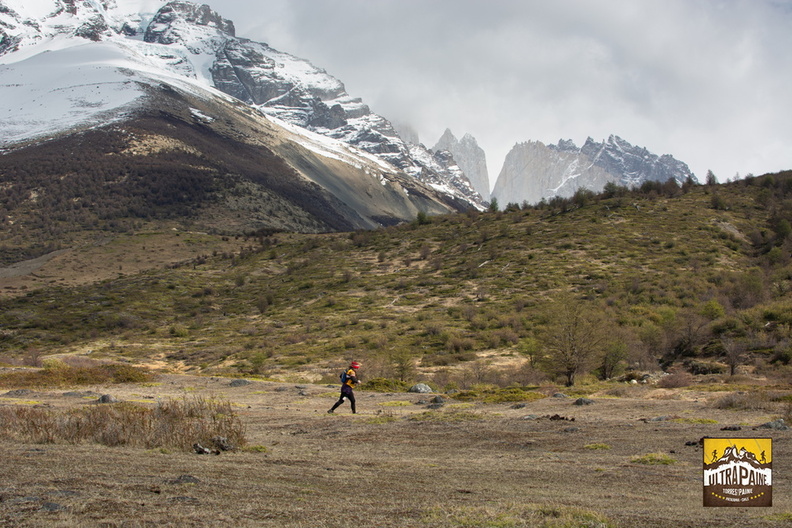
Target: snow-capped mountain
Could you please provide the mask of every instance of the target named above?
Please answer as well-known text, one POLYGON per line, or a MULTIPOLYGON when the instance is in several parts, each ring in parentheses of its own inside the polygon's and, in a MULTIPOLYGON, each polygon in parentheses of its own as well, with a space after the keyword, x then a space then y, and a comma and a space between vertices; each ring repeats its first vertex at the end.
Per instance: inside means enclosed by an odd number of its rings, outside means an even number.
MULTIPOLYGON (((302 198, 285 208, 313 218, 298 222, 303 230, 365 228, 414 218, 418 210, 433 214, 463 209, 482 202, 462 174, 451 174, 433 160, 430 152, 405 145, 385 119, 372 113, 363 102, 348 95, 341 82, 306 61, 278 51, 264 44, 236 37, 233 23, 206 6, 184 1, 140 0, 0 0, 0 152, 16 153, 25 147, 38 156, 72 134, 102 132, 118 136, 121 153, 141 152, 140 143, 158 143, 157 154, 172 149, 206 159, 206 155, 184 135, 190 132, 212 133, 235 142, 243 149, 255 144, 267 159, 275 155, 292 170, 302 198), (316 201, 338 213, 317 212, 309 191, 323 197, 316 201), (157 140, 140 138, 140 134, 157 135, 157 140), (144 118, 148 127, 139 128, 144 118), (167 137, 172 131, 181 137, 167 137)), ((255 198, 233 201, 252 217, 245 225, 285 228, 292 222, 256 211, 255 198)), ((246 166, 241 176, 263 182, 255 167, 246 166)), ((271 197, 277 186, 269 182, 266 194, 271 197)))
POLYGON ((485 200, 489 200, 490 192, 490 186, 485 153, 471 134, 465 134, 460 141, 454 135, 449 128, 444 133, 433 148, 434 151, 449 151, 475 189, 485 200))
POLYGON ((583 188, 598 192, 609 182, 628 187, 637 187, 647 181, 664 182, 672 178, 681 184, 688 180, 697 180, 686 164, 668 155, 658 156, 641 147, 634 146, 617 136, 611 135, 608 140, 598 143, 589 137, 580 149, 570 140, 562 140, 556 145, 546 145, 537 141, 521 143, 514 146, 507 156, 492 193, 502 203, 534 203, 557 196, 568 197, 583 188))

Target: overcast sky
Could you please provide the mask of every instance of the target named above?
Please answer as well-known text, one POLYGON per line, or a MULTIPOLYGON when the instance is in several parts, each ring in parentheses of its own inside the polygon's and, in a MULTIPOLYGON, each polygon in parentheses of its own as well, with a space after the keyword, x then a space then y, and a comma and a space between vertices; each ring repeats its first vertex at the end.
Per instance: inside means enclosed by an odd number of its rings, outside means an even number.
POLYGON ((409 123, 430 149, 448 127, 459 138, 470 132, 486 152, 491 183, 495 182, 506 154, 517 143, 535 139, 549 145, 563 138, 582 146, 588 136, 600 142, 613 133, 658 155, 669 154, 687 163, 702 182, 709 169, 722 181, 736 176, 792 169, 792 0, 207 0, 217 12, 234 21, 238 35, 266 43, 279 50, 307 59, 342 81, 350 95, 362 98, 376 112, 395 122, 409 123))

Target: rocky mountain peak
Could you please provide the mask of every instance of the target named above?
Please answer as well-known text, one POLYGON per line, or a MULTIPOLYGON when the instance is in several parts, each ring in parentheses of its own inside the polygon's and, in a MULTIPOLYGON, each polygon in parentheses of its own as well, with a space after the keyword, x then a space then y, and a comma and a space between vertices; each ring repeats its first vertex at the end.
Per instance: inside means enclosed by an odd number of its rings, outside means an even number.
POLYGON ((484 200, 489 200, 490 192, 485 152, 479 146, 475 138, 467 132, 461 140, 457 139, 450 129, 446 129, 443 134, 432 149, 436 151, 449 151, 465 175, 466 175, 476 192, 482 196, 484 200))
POLYGON ((214 11, 207 5, 201 5, 186 1, 176 0, 168 3, 159 10, 146 30, 144 40, 149 43, 170 44, 187 40, 197 27, 215 31, 229 37, 235 37, 235 29, 234 24, 214 11))
POLYGON ((458 140, 450 129, 446 128, 444 132, 441 136, 437 142, 435 146, 435 150, 439 149, 446 150, 451 150, 445 147, 457 144, 458 140))
POLYGON ((612 182, 621 186, 636 187, 647 181, 664 182, 673 178, 680 184, 689 179, 697 180, 686 164, 669 155, 657 156, 643 147, 634 146, 618 136, 610 135, 606 141, 598 142, 589 136, 582 147, 578 148, 572 140, 560 140, 557 145, 548 145, 535 141, 516 144, 507 156, 492 193, 503 203, 534 203, 557 196, 566 197, 572 196, 578 189, 584 188, 597 192, 601 191, 606 183, 612 182))

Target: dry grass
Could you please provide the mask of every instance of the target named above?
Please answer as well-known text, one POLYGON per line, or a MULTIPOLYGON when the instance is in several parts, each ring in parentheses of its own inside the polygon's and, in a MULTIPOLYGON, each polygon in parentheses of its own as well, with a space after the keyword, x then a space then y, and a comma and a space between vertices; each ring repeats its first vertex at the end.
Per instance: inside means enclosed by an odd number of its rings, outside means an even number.
POLYGON ((536 505, 513 504, 509 505, 477 506, 459 506, 451 505, 434 509, 426 512, 420 522, 420 526, 459 528, 465 527, 476 528, 517 528, 521 527, 532 528, 609 528, 617 526, 604 515, 578 508, 561 505, 536 505))
POLYGON ((661 388, 682 388, 691 386, 694 382, 694 376, 687 372, 677 372, 665 376, 658 381, 657 386, 661 388))
POLYGON ((153 374, 145 369, 128 365, 108 364, 101 365, 73 367, 58 361, 54 361, 47 364, 44 369, 16 370, 0 374, 0 388, 35 387, 39 388, 50 387, 65 387, 79 385, 89 385, 105 383, 122 383, 145 382, 153 380, 153 374))
MULTIPOLYGON (((427 395, 403 393, 358 393, 358 413, 325 414, 333 399, 326 386, 259 382, 232 388, 229 379, 165 375, 159 384, 121 384, 111 388, 119 399, 150 399, 149 410, 157 407, 156 401, 179 400, 187 389, 198 398, 220 393, 237 412, 250 448, 208 457, 182 451, 121 445, 113 448, 91 443, 37 444, 0 437, 5 477, 0 485, 0 526, 135 526, 344 527, 352 525, 383 528, 538 527, 630 527, 667 528, 683 526, 769 528, 778 522, 768 514, 792 511, 792 501, 780 481, 773 511, 701 507, 701 448, 686 443, 721 433, 721 423, 759 424, 768 418, 766 410, 720 409, 682 393, 675 399, 616 398, 596 399, 592 406, 574 406, 571 399, 543 398, 518 409, 511 403, 467 402, 464 411, 447 406, 435 411, 417 403, 427 395), (654 460, 674 459, 677 463, 649 465, 633 460, 644 452, 654 460), (685 416, 691 423, 646 420, 657 416, 685 416), (567 420, 548 419, 555 414, 567 420)), ((50 410, 69 413, 98 406, 54 392, 36 392, 33 396, 50 410)), ((792 455, 792 445, 778 440, 773 455, 779 461, 792 455)), ((763 430, 761 434, 783 440, 789 433, 763 430)), ((740 435, 756 434, 747 428, 740 435)))
POLYGON ((213 438, 225 438, 230 445, 239 447, 245 444, 244 426, 228 402, 198 397, 161 401, 154 408, 131 403, 101 404, 74 409, 54 409, 43 407, 0 407, 0 438, 23 443, 50 444, 68 444, 93 443, 108 446, 122 446, 190 450, 196 442, 206 446, 214 446, 213 438))

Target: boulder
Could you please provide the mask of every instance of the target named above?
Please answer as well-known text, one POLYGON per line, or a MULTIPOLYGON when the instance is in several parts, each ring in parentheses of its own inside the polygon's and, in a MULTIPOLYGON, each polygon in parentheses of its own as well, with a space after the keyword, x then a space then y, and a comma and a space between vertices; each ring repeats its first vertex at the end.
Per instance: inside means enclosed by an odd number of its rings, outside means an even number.
POLYGON ((29 396, 29 395, 33 394, 33 391, 29 389, 16 389, 7 392, 3 395, 6 397, 16 398, 29 396))
POLYGON ((780 418, 779 419, 769 422, 756 427, 755 429, 764 429, 783 430, 787 430, 790 428, 785 423, 784 419, 780 418))
POLYGON ((427 393, 431 393, 434 391, 429 386, 423 383, 419 383, 417 384, 412 386, 408 391, 408 392, 413 393, 419 393, 423 394, 427 393))
POLYGON ((117 403, 118 401, 119 400, 112 395, 108 394, 103 394, 105 395, 100 396, 98 400, 97 399, 98 403, 105 404, 117 403))
POLYGON ((169 481, 169 483, 174 484, 197 484, 201 483, 201 480, 191 475, 187 474, 183 474, 176 478, 169 481))

